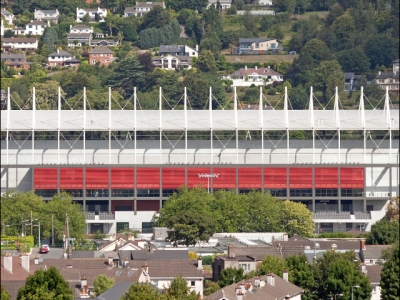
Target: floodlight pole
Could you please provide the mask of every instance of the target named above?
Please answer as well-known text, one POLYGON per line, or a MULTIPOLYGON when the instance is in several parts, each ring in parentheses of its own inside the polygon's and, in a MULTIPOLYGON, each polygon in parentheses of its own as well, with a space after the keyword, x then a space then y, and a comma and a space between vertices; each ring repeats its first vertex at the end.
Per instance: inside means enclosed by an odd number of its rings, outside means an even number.
POLYGON ((310 97, 309 104, 310 120, 312 131, 312 159, 313 165, 315 162, 315 140, 314 121, 314 117, 313 98, 313 88, 311 85, 310 90, 310 97))
POLYGON ((289 163, 289 127, 288 110, 288 99, 287 86, 285 86, 284 106, 285 124, 286 128, 287 140, 287 163, 289 163))
MULTIPOLYGON (((7 166, 9 163, 9 134, 10 122, 11 110, 10 91, 10 87, 8 87, 7 90, 7 119, 6 138, 6 158, 7 166)), ((8 174, 9 172, 7 171, 7 179, 9 175, 8 174)), ((8 185, 7 187, 7 192, 8 190, 8 185)), ((8 178, 7 181, 8 183, 8 178)))
POLYGON ((209 110, 210 128, 210 164, 213 164, 213 130, 212 113, 212 87, 210 87, 209 90, 209 110))
POLYGON ((159 144, 160 148, 160 165, 162 162, 162 87, 159 87, 159 116, 160 124, 159 122, 160 138, 159 144))
POLYGON ((61 87, 59 87, 58 90, 58 108, 57 106, 58 119, 57 134, 58 132, 57 145, 57 161, 59 166, 60 164, 60 137, 61 119, 61 87))
POLYGON ((35 87, 33 87, 32 102, 32 108, 33 112, 32 117, 32 162, 34 165, 35 161, 34 151, 35 139, 35 133, 34 128, 35 128, 36 110, 36 102, 35 91, 35 87))
POLYGON ((136 87, 134 87, 134 149, 135 147, 134 156, 134 162, 136 165, 137 159, 137 147, 136 136, 137 118, 137 107, 136 109, 137 104, 137 100, 136 87))
POLYGON ((341 145, 340 127, 339 108, 339 103, 338 92, 338 88, 336 85, 335 96, 334 108, 335 116, 335 121, 336 127, 338 131, 338 163, 342 162, 341 161, 341 149, 340 151, 341 145))
POLYGON ((234 87, 234 108, 235 122, 236 140, 236 162, 238 165, 239 161, 239 149, 238 130, 238 120, 237 103, 237 98, 236 87, 234 87))
POLYGON ((184 123, 185 129, 185 164, 189 163, 188 162, 188 148, 187 131, 187 90, 185 86, 184 88, 184 119, 185 125, 184 123))
POLYGON ((85 165, 86 161, 86 87, 84 87, 83 104, 83 108, 84 112, 83 113, 84 117, 83 122, 83 162, 85 165))
POLYGON ((261 135, 261 164, 264 164, 264 137, 263 124, 263 108, 262 89, 263 87, 261 85, 260 89, 259 106, 260 121, 261 135))
POLYGON ((109 120, 109 151, 108 159, 110 165, 111 163, 111 129, 112 123, 111 116, 112 98, 111 91, 111 87, 109 87, 109 112, 108 116, 109 120))

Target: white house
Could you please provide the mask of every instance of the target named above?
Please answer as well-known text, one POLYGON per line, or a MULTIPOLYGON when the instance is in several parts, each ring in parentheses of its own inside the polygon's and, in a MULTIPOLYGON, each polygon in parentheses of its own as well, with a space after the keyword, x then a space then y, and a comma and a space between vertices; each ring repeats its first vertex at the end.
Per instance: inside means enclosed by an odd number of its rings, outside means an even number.
POLYGON ((0 36, 3 36, 4 34, 4 24, 3 19, 1 19, 0 32, 0 36))
POLYGON ((208 8, 212 5, 213 5, 217 8, 218 3, 220 6, 219 8, 223 10, 228 9, 230 8, 232 4, 232 0, 208 0, 207 8, 208 8))
POLYGON ((196 46, 196 50, 186 45, 160 45, 159 50, 160 57, 161 56, 165 56, 170 55, 177 56, 181 56, 198 57, 198 46, 196 46))
POLYGON ((51 21, 54 23, 58 23, 58 19, 60 14, 58 10, 59 9, 51 10, 39 10, 35 9, 34 14, 34 19, 37 20, 46 20, 51 21))
POLYGON ((254 68, 249 68, 248 69, 246 65, 245 68, 241 68, 233 73, 223 77, 224 79, 228 79, 233 81, 233 86, 250 86, 253 84, 257 86, 263 85, 267 85, 271 84, 275 81, 279 82, 283 82, 283 75, 273 70, 269 66, 266 68, 258 68, 257 66, 254 68))
POLYGON ((136 2, 136 5, 133 7, 126 7, 124 13, 124 17, 137 16, 143 16, 151 10, 156 6, 160 6, 165 9, 166 7, 164 2, 136 2))
POLYGON ((187 69, 191 69, 192 67, 192 58, 188 56, 178 56, 166 55, 168 56, 163 56, 153 57, 152 59, 152 63, 157 67, 167 70, 178 70, 182 68, 187 69))
POLYGON ((3 38, 2 41, 2 47, 4 48, 8 48, 24 50, 34 50, 38 48, 38 40, 35 38, 17 38, 13 37, 15 38, 3 38))
POLYGON ((8 25, 12 25, 14 20, 15 19, 14 14, 13 14, 10 12, 4 9, 1 9, 1 17, 2 17, 7 21, 8 25))
POLYGON ((79 24, 74 26, 70 25, 70 29, 69 33, 93 33, 93 27, 90 27, 84 24, 79 24))
POLYGON ((65 51, 61 50, 57 50, 57 51, 48 55, 48 65, 50 66, 54 66, 73 65, 79 65, 80 61, 79 60, 75 58, 75 56, 65 51))
POLYGON ((257 4, 263 6, 271 6, 273 5, 273 1, 271 0, 255 0, 257 1, 253 1, 257 4))
POLYGON ((50 26, 50 21, 45 22, 36 20, 31 20, 31 22, 26 24, 25 28, 21 27, 17 27, 11 30, 17 35, 29 35, 27 34, 36 35, 43 35, 44 31, 46 27, 50 26))
POLYGON ((95 22, 96 18, 96 14, 98 14, 99 18, 99 22, 104 22, 104 19, 107 15, 107 9, 105 8, 99 8, 101 7, 90 9, 92 8, 78 8, 77 6, 76 13, 76 21, 77 23, 81 23, 82 22, 82 18, 87 14, 89 14, 90 20, 91 22, 95 22))

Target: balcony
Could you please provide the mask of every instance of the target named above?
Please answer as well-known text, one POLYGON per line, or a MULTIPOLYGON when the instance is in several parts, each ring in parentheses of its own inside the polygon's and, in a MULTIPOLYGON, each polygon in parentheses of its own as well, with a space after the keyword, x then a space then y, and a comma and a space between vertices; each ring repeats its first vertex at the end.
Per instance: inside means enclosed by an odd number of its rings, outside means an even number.
POLYGON ((86 212, 86 220, 115 220, 115 214, 107 212, 99 212, 99 214, 97 214, 94 212, 86 212))
POLYGON ((339 213, 334 211, 318 211, 320 212, 313 213, 312 219, 351 219, 351 217, 350 212, 346 211, 340 212, 339 213))

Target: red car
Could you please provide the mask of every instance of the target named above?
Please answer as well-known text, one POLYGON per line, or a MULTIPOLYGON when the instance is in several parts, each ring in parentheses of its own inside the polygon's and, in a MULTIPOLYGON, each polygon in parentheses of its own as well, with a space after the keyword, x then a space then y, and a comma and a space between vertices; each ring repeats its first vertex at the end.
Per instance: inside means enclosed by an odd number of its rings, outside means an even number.
POLYGON ((40 248, 39 251, 39 253, 48 253, 50 250, 49 246, 47 244, 43 244, 40 248))

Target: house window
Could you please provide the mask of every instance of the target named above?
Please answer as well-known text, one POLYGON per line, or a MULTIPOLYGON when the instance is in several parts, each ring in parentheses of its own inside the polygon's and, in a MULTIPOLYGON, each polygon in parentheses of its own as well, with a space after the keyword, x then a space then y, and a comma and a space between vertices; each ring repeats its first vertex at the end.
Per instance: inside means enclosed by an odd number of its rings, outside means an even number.
POLYGON ((194 287, 195 285, 195 281, 191 281, 191 287, 194 287))
POLYGON ((259 48, 259 43, 257 41, 255 48, 259 48))

